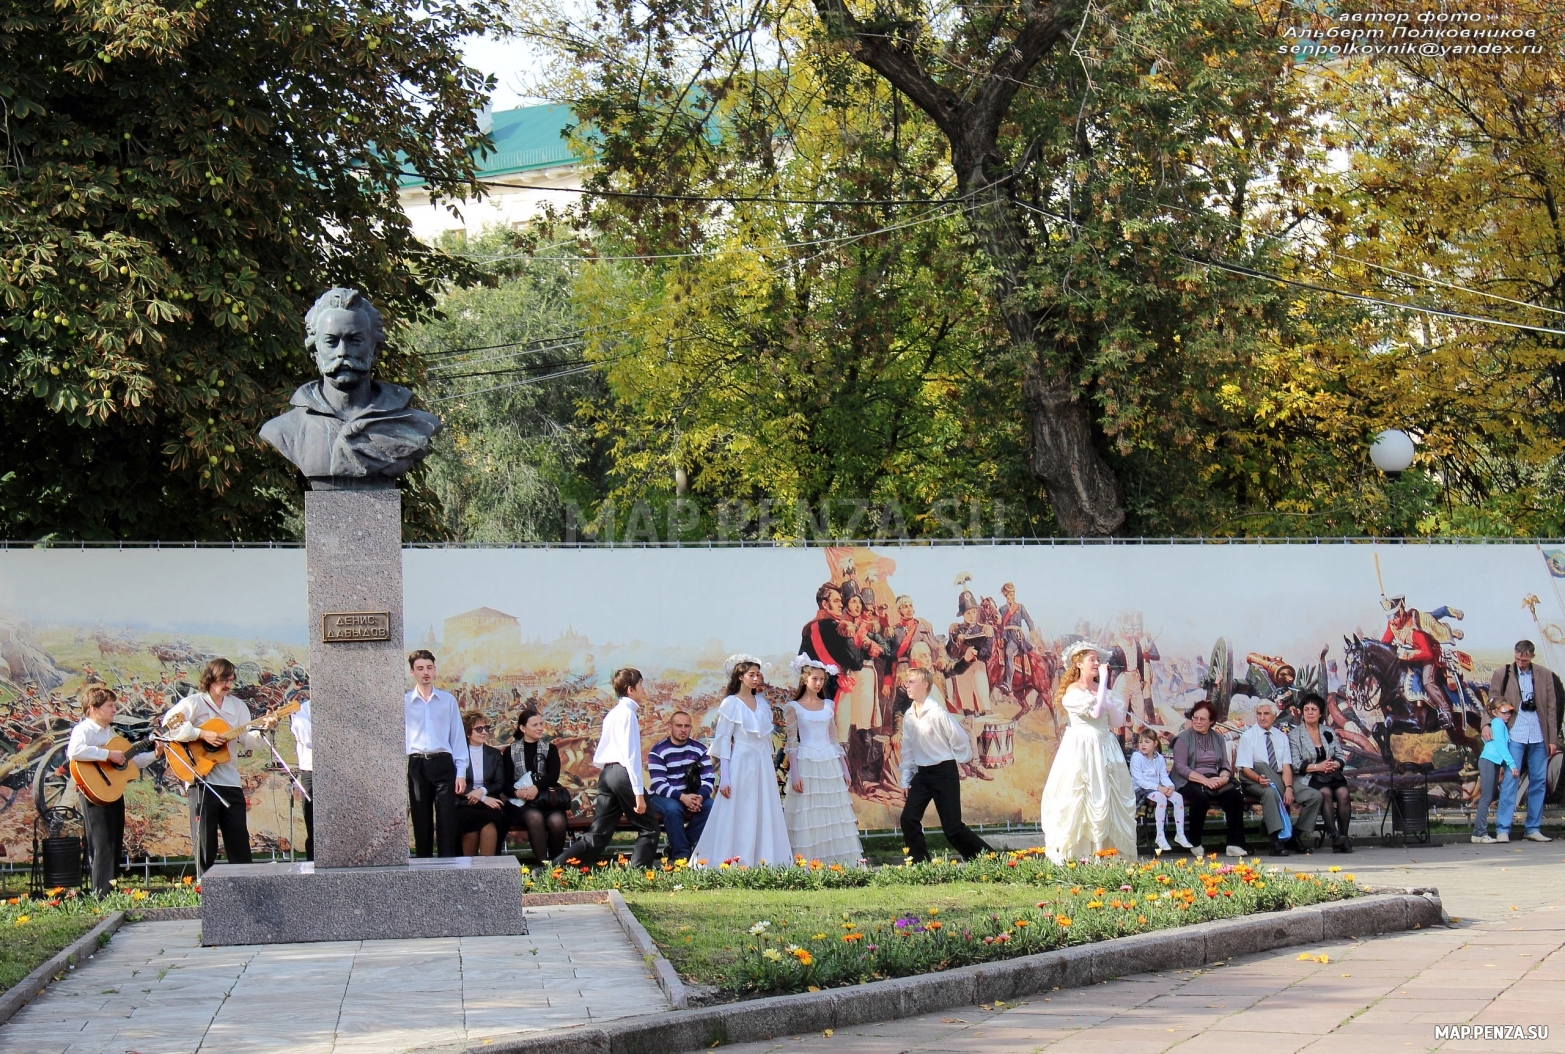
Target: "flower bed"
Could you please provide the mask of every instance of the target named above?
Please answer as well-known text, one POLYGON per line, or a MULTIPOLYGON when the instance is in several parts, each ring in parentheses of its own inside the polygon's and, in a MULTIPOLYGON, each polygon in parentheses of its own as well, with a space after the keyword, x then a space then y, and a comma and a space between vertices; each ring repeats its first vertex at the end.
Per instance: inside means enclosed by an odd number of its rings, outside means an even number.
POLYGON ((665 953, 686 978, 736 994, 798 991, 929 972, 1188 924, 1357 896, 1351 874, 1310 875, 1251 862, 1223 863, 1214 858, 1140 862, 1113 857, 1054 866, 1037 850, 989 855, 968 863, 947 860, 881 869, 835 869, 806 861, 783 868, 661 866, 632 870, 622 865, 556 868, 534 875, 530 892, 618 888, 665 953))

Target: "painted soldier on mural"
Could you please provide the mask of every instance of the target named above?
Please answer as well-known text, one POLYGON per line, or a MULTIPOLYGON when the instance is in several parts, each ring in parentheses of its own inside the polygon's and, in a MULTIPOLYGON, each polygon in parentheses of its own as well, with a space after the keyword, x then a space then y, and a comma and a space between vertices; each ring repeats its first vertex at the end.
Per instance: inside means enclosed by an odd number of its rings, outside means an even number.
POLYGON ((1463 619, 1462 611, 1443 606, 1428 612, 1407 608, 1403 596, 1383 598, 1382 605, 1388 612, 1388 622, 1381 641, 1395 647, 1402 670, 1401 682, 1404 696, 1411 703, 1425 702, 1434 707, 1439 717, 1439 726, 1447 731, 1455 730, 1454 714, 1457 709, 1447 690, 1451 677, 1445 661, 1442 645, 1462 637, 1461 629, 1448 626, 1443 619, 1463 619))

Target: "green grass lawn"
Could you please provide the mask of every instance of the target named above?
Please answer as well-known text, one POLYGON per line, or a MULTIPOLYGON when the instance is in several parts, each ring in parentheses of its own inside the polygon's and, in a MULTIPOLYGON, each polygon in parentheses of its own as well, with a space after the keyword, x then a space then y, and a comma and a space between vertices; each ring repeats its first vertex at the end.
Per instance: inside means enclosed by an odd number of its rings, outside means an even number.
POLYGON ((1012 922, 1022 910, 1035 914, 1041 893, 1035 886, 962 882, 934 886, 867 887, 808 891, 717 889, 675 893, 627 893, 626 902, 683 978, 696 983, 731 987, 742 950, 754 942, 748 930, 759 921, 771 921, 777 941, 800 944, 839 942, 846 932, 875 932, 898 918, 939 919, 944 926, 955 930, 986 930, 992 914, 1012 922), (812 941, 816 934, 824 934, 823 942, 812 941), (854 925, 856 930, 844 930, 844 923, 854 925))
POLYGON ((199 894, 195 886, 182 884, 135 890, 127 884, 102 899, 73 890, 55 889, 40 900, 22 894, 0 900, 0 992, 9 989, 116 910, 159 907, 185 907, 199 904, 199 894))
POLYGON ((1252 860, 1084 861, 1052 866, 1034 849, 959 861, 868 869, 808 866, 632 869, 623 866, 563 867, 537 872, 528 881, 535 890, 617 888, 680 975, 692 983, 716 987, 727 995, 799 991, 930 972, 1201 922, 1358 896, 1352 874, 1306 874, 1252 860))
POLYGON ((60 952, 102 920, 92 915, 50 914, 17 926, 13 920, 0 935, 0 991, 8 990, 49 959, 60 952))

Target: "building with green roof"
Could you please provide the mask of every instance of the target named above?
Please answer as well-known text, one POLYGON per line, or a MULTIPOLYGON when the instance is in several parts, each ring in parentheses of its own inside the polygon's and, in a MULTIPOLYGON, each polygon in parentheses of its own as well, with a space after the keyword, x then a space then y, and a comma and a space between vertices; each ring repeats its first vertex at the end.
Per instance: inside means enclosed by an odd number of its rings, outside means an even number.
POLYGON ((521 228, 548 203, 562 206, 577 196, 568 192, 581 187, 581 158, 561 134, 574 121, 568 106, 549 104, 493 112, 491 136, 495 147, 479 158, 479 174, 486 184, 486 196, 478 201, 432 203, 421 179, 408 177, 399 196, 417 238, 433 244, 457 236, 476 236, 491 226, 521 228))

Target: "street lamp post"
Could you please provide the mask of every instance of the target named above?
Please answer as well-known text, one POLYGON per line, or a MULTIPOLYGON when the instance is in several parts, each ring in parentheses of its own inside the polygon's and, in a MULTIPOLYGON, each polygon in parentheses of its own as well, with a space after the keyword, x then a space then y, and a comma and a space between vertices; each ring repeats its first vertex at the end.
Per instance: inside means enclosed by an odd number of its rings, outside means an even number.
POLYGON ((1370 457, 1376 467, 1394 479, 1411 466, 1415 452, 1414 442, 1408 434, 1398 429, 1386 429, 1376 435, 1370 448, 1370 457))

